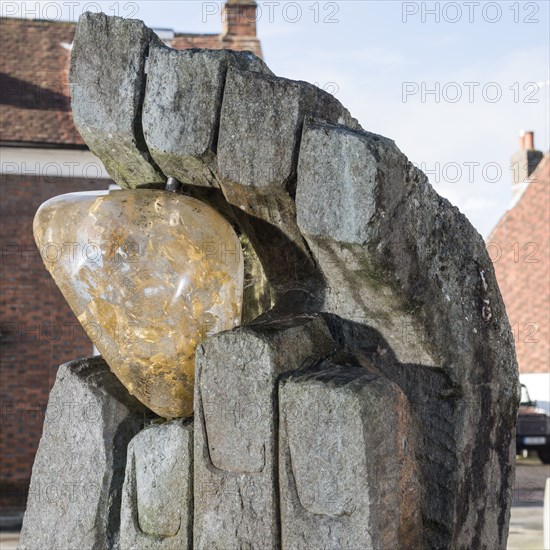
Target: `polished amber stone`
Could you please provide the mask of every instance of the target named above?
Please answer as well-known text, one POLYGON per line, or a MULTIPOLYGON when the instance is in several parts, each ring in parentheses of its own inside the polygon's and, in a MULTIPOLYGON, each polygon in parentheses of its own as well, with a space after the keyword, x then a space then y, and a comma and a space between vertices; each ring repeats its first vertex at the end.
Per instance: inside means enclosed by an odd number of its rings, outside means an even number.
POLYGON ((194 358, 197 345, 208 335, 232 328, 240 323, 243 286, 243 258, 239 241, 231 225, 213 208, 194 198, 158 190, 119 190, 115 191, 72 193, 52 198, 39 208, 34 221, 34 236, 46 267, 84 328, 115 374, 133 395, 160 416, 168 418, 191 416, 193 410, 194 358))

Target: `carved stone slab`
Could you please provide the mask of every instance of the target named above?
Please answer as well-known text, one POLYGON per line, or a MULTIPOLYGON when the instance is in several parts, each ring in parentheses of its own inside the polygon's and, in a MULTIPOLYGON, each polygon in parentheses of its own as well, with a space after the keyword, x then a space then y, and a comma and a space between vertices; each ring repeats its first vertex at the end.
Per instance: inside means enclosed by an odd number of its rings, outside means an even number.
POLYGON ((178 550, 190 548, 192 543, 193 491, 193 434, 192 423, 178 420, 149 426, 136 435, 129 444, 126 471, 122 497, 121 524, 120 534, 121 550, 178 550))
POLYGON ((152 156, 164 174, 174 177, 183 182, 201 186, 219 186, 215 156, 221 107, 228 67, 235 66, 244 69, 271 74, 267 66, 258 58, 249 52, 236 52, 228 50, 175 50, 162 46, 151 46, 148 59, 147 80, 142 119, 145 139, 152 156))
POLYGON ((278 479, 277 474, 277 444, 278 422, 277 387, 279 375, 298 368, 308 358, 322 356, 334 347, 323 318, 316 316, 305 316, 269 323, 261 323, 214 336, 200 347, 197 355, 195 429, 195 493, 194 549, 225 550, 229 548, 252 548, 273 549, 280 548, 278 479))
POLYGON ((146 408, 131 396, 99 356, 64 364, 59 368, 55 384, 50 394, 42 436, 34 464, 28 500, 19 545, 20 550, 69 549, 115 549, 118 543, 121 497, 128 443, 150 415, 146 408))
POLYGON ((305 550, 311 548, 338 550, 356 549, 375 550, 422 547, 422 517, 418 506, 421 490, 414 452, 415 436, 407 400, 398 386, 379 374, 366 360, 341 354, 312 367, 292 374, 280 383, 280 474, 282 546, 285 550, 305 550))
POLYGON ((166 178, 155 164, 148 151, 143 136, 141 112, 145 86, 145 64, 150 46, 161 43, 155 33, 138 20, 110 17, 102 13, 86 12, 80 17, 75 36, 71 55, 70 80, 73 119, 77 128, 92 152, 100 158, 112 179, 121 186, 133 188, 153 184, 162 185, 166 178))
MULTIPOLYGON (((518 381, 513 338, 484 241, 463 215, 431 187, 426 176, 411 163, 392 140, 362 130, 337 99, 304 82, 287 80, 237 63, 213 62, 226 54, 164 52, 154 64, 156 38, 140 23, 86 14, 79 25, 73 52, 72 84, 89 91, 96 106, 87 104, 85 93, 73 93, 74 111, 85 140, 112 172, 115 161, 122 167, 118 182, 125 186, 161 185, 164 177, 149 154, 141 134, 145 57, 153 44, 151 85, 159 86, 159 68, 176 63, 148 123, 151 146, 166 170, 180 168, 185 192, 211 203, 230 218, 255 251, 263 267, 273 307, 262 319, 309 313, 316 322, 270 329, 263 322, 212 338, 199 350, 195 444, 195 500, 194 545, 198 548, 272 548, 279 544, 279 502, 291 497, 277 491, 278 383, 281 374, 297 369, 305 361, 325 356, 329 341, 367 357, 380 378, 373 382, 359 376, 344 392, 332 381, 296 382, 297 393, 289 403, 321 401, 351 412, 350 426, 336 423, 333 434, 287 420, 285 436, 297 466, 305 464, 299 441, 344 438, 343 455, 359 455, 359 425, 376 441, 381 426, 363 421, 372 413, 356 404, 378 399, 392 427, 387 449, 399 450, 392 435, 408 432, 397 420, 405 395, 416 435, 415 450, 422 491, 412 511, 422 513, 424 548, 485 548, 505 550, 512 493, 518 381), (153 128, 163 107, 175 113, 186 105, 193 106, 198 118, 183 114, 174 125, 178 149, 164 125, 153 128), (306 327, 316 325, 321 314, 327 325, 304 337, 306 327)), ((324 544, 311 529, 316 520, 331 541, 327 521, 338 540, 367 536, 344 496, 328 503, 329 488, 313 503, 310 484, 319 481, 318 472, 302 467, 292 474, 303 510, 295 515, 313 542, 324 544)), ((369 491, 369 501, 355 501, 374 528, 367 543, 375 547, 388 532, 376 513, 385 514, 380 498, 391 487, 408 502, 399 480, 380 478, 373 484, 368 465, 380 464, 375 455, 356 480, 369 491)), ((346 465, 328 461, 327 475, 342 467, 343 494, 356 498, 346 465)), ((398 534, 388 544, 417 544, 398 534)), ((299 531, 284 513, 290 539, 299 531)), ((397 530, 413 521, 404 514, 397 530)), ((411 471, 404 457, 402 476, 411 471)), ((330 459, 318 448, 319 459, 330 459)))

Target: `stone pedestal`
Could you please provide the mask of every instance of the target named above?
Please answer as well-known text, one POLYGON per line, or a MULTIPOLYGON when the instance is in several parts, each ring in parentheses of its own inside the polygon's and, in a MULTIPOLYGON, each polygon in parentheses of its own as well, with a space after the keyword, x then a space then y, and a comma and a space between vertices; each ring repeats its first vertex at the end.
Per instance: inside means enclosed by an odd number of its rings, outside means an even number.
POLYGON ((305 360, 324 355, 335 346, 325 323, 320 316, 303 316, 273 322, 256 324, 212 337, 199 348, 197 356, 195 426, 195 495, 194 548, 208 550, 224 550, 228 548, 251 548, 274 549, 280 548, 279 505, 277 466, 278 414, 277 390, 279 377, 286 372, 299 368, 305 360))
POLYGON ((407 399, 398 386, 379 374, 365 358, 358 358, 344 353, 322 361, 313 367, 295 372, 280 383, 280 430, 279 469, 281 504, 282 547, 288 550, 306 550, 310 548, 384 550, 422 548, 422 520, 419 505, 421 489, 415 455, 415 436, 407 399))
POLYGON ((114 549, 118 547, 118 536, 120 521, 120 509, 128 443, 152 414, 129 394, 100 356, 65 364, 60 366, 47 408, 42 436, 34 464, 28 500, 19 545, 19 550, 70 549, 114 549))

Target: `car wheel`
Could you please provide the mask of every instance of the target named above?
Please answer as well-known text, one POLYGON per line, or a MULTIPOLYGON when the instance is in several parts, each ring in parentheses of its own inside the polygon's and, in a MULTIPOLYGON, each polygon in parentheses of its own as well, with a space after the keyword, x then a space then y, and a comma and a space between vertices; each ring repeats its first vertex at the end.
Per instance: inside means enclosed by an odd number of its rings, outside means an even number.
POLYGON ((550 448, 546 448, 538 451, 538 455, 541 461, 545 464, 550 464, 550 448))

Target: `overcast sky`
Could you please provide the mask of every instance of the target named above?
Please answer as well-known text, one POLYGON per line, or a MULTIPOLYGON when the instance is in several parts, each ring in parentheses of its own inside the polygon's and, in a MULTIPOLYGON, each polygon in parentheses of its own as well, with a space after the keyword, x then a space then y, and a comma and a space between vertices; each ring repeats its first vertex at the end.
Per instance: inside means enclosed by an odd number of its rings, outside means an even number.
MULTIPOLYGON (((485 237, 508 207, 511 197, 510 156, 517 148, 520 129, 535 130, 535 146, 546 152, 549 148, 549 108, 550 26, 548 1, 494 2, 416 2, 355 0, 334 2, 305 0, 298 2, 260 1, 261 12, 258 24, 265 60, 277 75, 316 83, 335 94, 367 130, 391 137, 409 158, 424 169, 436 189, 460 208, 485 237)), ((105 13, 140 18, 149 26, 197 33, 220 32, 220 1, 183 1, 111 2, 41 2, 42 18, 56 18, 62 9, 62 19, 73 19, 87 5, 92 12, 100 5, 105 13)), ((38 2, 4 2, 2 13, 31 17, 38 2)))

